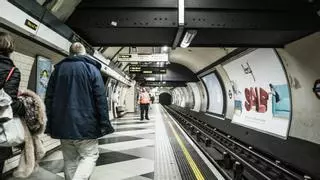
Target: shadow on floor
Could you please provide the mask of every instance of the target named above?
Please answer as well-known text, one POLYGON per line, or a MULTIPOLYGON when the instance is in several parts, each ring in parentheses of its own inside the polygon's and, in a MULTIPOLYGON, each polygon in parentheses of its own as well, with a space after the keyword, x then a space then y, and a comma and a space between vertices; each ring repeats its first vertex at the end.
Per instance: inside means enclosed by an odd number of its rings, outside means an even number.
MULTIPOLYGON (((39 169, 32 173, 30 177, 22 179, 25 180, 44 180, 44 176, 45 178, 45 180, 64 180, 64 178, 52 173, 52 172, 46 170, 40 167, 39 169)), ((7 178, 6 180, 23 180, 19 178, 9 177, 11 178, 7 178)))

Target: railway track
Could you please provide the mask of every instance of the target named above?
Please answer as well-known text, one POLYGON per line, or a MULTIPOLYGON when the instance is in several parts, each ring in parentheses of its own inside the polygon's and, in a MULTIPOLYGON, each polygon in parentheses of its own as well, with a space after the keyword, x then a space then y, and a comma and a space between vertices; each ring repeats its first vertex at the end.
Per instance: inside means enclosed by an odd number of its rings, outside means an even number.
POLYGON ((248 146, 234 138, 215 128, 210 126, 202 121, 191 115, 183 109, 173 107, 169 106, 165 106, 165 108, 176 120, 180 125, 195 142, 204 153, 218 169, 223 176, 227 179, 240 180, 308 180, 315 179, 292 167, 256 150, 249 146, 248 146))

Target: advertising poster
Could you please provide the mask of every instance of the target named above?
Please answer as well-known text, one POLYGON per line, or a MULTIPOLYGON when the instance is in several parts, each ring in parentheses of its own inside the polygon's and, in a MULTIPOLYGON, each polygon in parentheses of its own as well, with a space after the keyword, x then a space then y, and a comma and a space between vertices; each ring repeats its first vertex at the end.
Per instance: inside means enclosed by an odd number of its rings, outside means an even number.
POLYGON ((45 97, 46 91, 49 80, 52 70, 52 64, 51 60, 41 56, 38 56, 37 59, 37 73, 36 88, 36 92, 44 101, 45 97))
POLYGON ((235 111, 232 122, 241 125, 274 135, 286 138, 289 126, 291 114, 291 99, 287 80, 284 69, 277 55, 273 49, 258 49, 240 58, 225 64, 223 67, 226 71, 231 81, 233 91, 235 106, 235 111))
POLYGON ((222 88, 220 83, 217 77, 214 73, 212 73, 202 77, 202 78, 207 90, 209 98, 209 105, 207 110, 208 112, 220 115, 224 114, 223 113, 224 101, 222 88))

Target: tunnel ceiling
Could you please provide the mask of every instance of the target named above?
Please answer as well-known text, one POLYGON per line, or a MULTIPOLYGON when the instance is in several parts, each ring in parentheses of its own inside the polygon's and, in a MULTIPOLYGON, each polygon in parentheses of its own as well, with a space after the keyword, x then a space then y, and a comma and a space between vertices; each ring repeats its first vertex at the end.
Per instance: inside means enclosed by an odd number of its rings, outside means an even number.
MULTIPOLYGON (((236 49, 234 48, 205 48, 191 47, 189 48, 182 48, 170 49, 168 53, 169 55, 169 61, 172 63, 177 63, 182 65, 186 67, 195 73, 199 72, 199 71, 218 60, 236 49)), ((108 47, 96 48, 101 50, 101 53, 107 58, 111 60, 116 61, 119 54, 130 54, 130 47, 118 47, 108 47)), ((155 52, 152 51, 154 48, 159 49, 162 47, 137 47, 137 53, 146 54, 159 53, 159 50, 155 52)), ((127 63, 121 62, 125 64, 121 66, 123 70, 126 67, 127 63)))
POLYGON ((178 48, 170 52, 169 55, 170 62, 178 63, 184 65, 195 73, 199 72, 199 71, 228 54, 234 50, 236 48, 198 48, 195 47, 191 48, 178 48))
MULTIPOLYGON (((240 46, 261 47, 279 47, 318 30, 319 28, 319 18, 306 1, 298 0, 280 0, 276 1, 264 0, 231 0, 227 1, 223 0, 185 0, 185 21, 183 33, 191 29, 196 29, 198 32, 190 46, 197 47, 211 47, 215 46, 224 47, 240 46)), ((179 27, 178 22, 178 0, 110 0, 106 1, 96 0, 82 0, 68 20, 67 24, 94 46, 126 46, 130 45, 137 46, 160 46, 164 45, 173 46, 179 27)), ((184 37, 182 36, 179 41, 184 37)))

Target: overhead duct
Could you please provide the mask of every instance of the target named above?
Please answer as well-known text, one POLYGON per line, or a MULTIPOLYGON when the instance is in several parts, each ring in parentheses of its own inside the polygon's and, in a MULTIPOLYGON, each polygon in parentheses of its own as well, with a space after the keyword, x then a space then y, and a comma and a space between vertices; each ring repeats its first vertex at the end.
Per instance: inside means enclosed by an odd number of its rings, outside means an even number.
POLYGON ((195 1, 187 0, 173 0, 161 1, 157 0, 139 1, 115 0, 102 1, 96 0, 83 0, 70 17, 67 22, 71 27, 95 46, 162 46, 166 45, 174 48, 180 44, 183 38, 184 33, 190 30, 197 30, 197 34, 189 45, 192 47, 235 47, 239 46, 252 47, 281 47, 291 42, 301 38, 319 30, 320 24, 319 17, 316 11, 308 1, 296 0, 281 0, 277 1, 263 0, 245 0, 241 1, 237 0, 217 0, 213 1, 207 0, 199 0, 195 1), (111 26, 113 21, 117 22, 117 26, 111 26))

